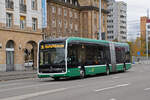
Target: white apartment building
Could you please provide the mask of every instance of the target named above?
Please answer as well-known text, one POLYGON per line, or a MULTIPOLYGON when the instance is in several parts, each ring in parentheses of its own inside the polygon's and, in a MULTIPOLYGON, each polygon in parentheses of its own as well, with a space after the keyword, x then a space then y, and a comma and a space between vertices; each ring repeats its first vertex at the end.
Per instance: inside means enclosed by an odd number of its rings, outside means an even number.
POLYGON ((38 41, 42 40, 42 8, 41 1, 43 0, 0 0, 0 71, 5 71, 24 70, 25 68, 24 63, 28 61, 30 58, 30 61, 33 61, 34 65, 32 66, 36 67, 37 57, 37 47, 38 41))
POLYGON ((116 2, 115 0, 109 0, 108 5, 108 10, 111 12, 108 14, 107 21, 107 29, 108 37, 107 35, 108 40, 113 41, 126 42, 127 40, 127 4, 125 2, 121 1, 116 2))
POLYGON ((8 16, 12 16, 13 24, 14 25, 20 26, 20 28, 24 28, 24 24, 27 27, 32 27, 33 22, 32 24, 33 19, 34 17, 37 21, 37 26, 38 24, 37 28, 40 29, 41 29, 42 19, 41 4, 41 0, 0 0, 0 23, 4 23, 5 24, 7 23, 6 19, 10 17, 8 16))

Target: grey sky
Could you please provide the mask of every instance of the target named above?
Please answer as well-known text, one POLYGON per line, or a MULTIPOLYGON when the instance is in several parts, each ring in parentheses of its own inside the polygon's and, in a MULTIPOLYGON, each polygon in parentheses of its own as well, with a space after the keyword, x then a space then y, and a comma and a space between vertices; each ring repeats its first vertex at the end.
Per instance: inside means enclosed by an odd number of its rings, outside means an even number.
POLYGON ((149 3, 150 5, 150 0, 115 0, 118 1, 123 1, 127 3, 127 15, 128 25, 127 23, 128 27, 128 37, 129 39, 134 38, 140 33, 140 17, 143 16, 147 16, 147 9, 150 8, 149 3))

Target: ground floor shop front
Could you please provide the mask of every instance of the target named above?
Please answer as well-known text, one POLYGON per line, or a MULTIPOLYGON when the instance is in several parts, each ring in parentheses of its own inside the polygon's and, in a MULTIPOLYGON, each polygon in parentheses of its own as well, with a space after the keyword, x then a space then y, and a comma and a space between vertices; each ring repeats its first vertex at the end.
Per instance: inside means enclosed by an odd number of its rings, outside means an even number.
POLYGON ((41 39, 42 41, 42 35, 41 33, 37 33, 19 32, 15 31, 17 32, 10 31, 0 30, 0 71, 18 71, 27 69, 29 67, 36 68, 37 66, 37 51, 38 43, 41 39))

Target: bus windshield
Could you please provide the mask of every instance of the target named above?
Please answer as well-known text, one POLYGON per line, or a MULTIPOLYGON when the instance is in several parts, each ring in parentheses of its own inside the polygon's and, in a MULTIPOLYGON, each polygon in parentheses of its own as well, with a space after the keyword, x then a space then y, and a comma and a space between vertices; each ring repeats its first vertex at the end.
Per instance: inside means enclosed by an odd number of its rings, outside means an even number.
POLYGON ((59 65, 57 64, 61 65, 65 65, 65 49, 63 44, 47 44, 49 45, 45 45, 45 49, 41 50, 40 51, 40 57, 39 62, 40 60, 39 64, 42 65, 59 65))

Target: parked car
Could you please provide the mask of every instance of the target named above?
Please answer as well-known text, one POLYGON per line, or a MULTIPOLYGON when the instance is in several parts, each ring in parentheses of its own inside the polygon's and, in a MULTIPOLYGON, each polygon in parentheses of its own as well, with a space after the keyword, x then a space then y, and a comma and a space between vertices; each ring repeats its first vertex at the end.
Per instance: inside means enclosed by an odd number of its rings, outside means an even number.
POLYGON ((29 61, 24 63, 24 66, 27 67, 32 67, 33 66, 33 62, 34 61, 30 60, 29 61))

